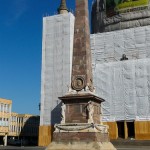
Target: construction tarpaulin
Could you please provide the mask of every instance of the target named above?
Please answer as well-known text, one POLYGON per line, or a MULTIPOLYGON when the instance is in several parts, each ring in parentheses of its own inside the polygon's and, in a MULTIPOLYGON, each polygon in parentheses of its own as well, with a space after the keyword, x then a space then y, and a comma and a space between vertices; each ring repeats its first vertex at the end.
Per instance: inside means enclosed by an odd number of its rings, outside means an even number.
POLYGON ((116 62, 106 63, 100 64, 96 64, 94 71, 94 81, 96 89, 96 93, 101 97, 105 99, 105 101, 102 105, 103 119, 103 121, 108 121, 129 120, 150 120, 150 59, 148 58, 149 59, 144 59, 132 60, 116 62))

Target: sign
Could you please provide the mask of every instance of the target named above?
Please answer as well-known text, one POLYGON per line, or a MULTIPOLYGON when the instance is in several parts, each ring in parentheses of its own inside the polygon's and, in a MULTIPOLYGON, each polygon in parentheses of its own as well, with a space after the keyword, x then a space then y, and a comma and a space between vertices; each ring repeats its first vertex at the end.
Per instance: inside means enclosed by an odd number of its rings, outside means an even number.
POLYGON ((117 14, 130 12, 135 11, 142 10, 148 8, 148 5, 150 0, 106 0, 106 12, 108 17, 109 17, 113 16, 117 14))

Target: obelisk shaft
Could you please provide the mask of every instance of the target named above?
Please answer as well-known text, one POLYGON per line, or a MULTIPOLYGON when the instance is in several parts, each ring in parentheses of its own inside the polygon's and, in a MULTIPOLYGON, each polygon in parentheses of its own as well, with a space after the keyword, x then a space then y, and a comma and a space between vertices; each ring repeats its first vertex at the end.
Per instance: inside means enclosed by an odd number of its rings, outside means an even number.
POLYGON ((86 88, 87 87, 91 90, 89 91, 93 91, 93 87, 92 70, 91 54, 90 43, 90 36, 89 21, 88 4, 88 0, 76 0, 76 15, 75 22, 74 41, 73 53, 72 70, 72 88, 75 90, 79 91, 86 88))

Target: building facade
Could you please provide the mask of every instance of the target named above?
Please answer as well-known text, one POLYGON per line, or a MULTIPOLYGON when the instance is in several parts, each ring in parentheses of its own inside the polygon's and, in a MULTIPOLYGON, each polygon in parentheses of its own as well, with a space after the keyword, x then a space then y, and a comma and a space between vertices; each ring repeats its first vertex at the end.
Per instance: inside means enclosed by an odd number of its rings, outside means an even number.
POLYGON ((4 140, 7 139, 7 136, 9 132, 9 127, 11 115, 12 101, 10 100, 5 99, 1 98, 0 99, 0 138, 1 144, 4 144, 5 142, 5 146, 7 141, 4 140))
MULTIPOLYGON (((103 97, 106 100, 103 104, 103 122, 109 125, 110 129, 110 136, 112 139, 123 138, 134 138, 140 140, 150 139, 150 106, 149 100, 150 92, 150 67, 149 63, 150 59, 150 49, 149 45, 150 31, 149 20, 150 16, 149 1, 137 7, 133 5, 129 7, 130 2, 126 2, 126 7, 123 0, 117 3, 113 0, 112 1, 104 0, 95 0, 93 4, 92 11, 92 29, 94 34, 91 35, 91 47, 93 55, 93 59, 94 77, 96 90, 98 95, 103 97), (126 61, 121 61, 124 54, 127 58, 126 61), (104 11, 100 11, 103 5, 105 7, 104 11)), ((134 1, 131 3, 136 3, 139 1, 134 1)))
POLYGON ((11 119, 9 129, 8 138, 9 136, 8 144, 13 144, 13 142, 15 139, 19 139, 22 143, 19 144, 26 145, 37 145, 38 140, 39 126, 40 117, 38 116, 36 116, 28 114, 20 114, 12 112, 11 117, 11 119))
POLYGON ((141 140, 144 139, 150 139, 149 133, 150 113, 149 93, 150 89, 150 63, 149 36, 150 26, 144 26, 142 27, 134 28, 117 31, 95 34, 91 35, 91 44, 93 56, 94 81, 96 89, 97 94, 102 96, 106 101, 102 105, 103 117, 103 121, 110 125, 110 137, 113 139, 117 139, 118 137, 127 138, 133 138, 141 140), (123 54, 127 54, 126 55, 128 59, 120 62, 123 54))
POLYGON ((0 98, 0 143, 1 145, 14 144, 15 146, 14 140, 16 139, 20 140, 25 141, 25 142, 21 144, 26 144, 37 145, 38 141, 39 125, 40 117, 38 116, 27 114, 20 114, 13 112, 12 111, 12 100, 9 100, 0 98))
POLYGON ((12 112, 11 115, 11 119, 9 129, 9 136, 19 136, 18 124, 18 120, 17 116, 18 118, 18 113, 16 113, 12 112))

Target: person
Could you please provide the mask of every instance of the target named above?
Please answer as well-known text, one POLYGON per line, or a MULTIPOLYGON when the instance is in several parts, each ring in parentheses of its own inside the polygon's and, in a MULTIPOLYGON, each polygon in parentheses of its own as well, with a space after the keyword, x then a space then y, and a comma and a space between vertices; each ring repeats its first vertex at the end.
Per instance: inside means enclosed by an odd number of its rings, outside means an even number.
POLYGON ((123 54, 121 59, 119 60, 121 61, 128 60, 128 59, 125 54, 123 54))

